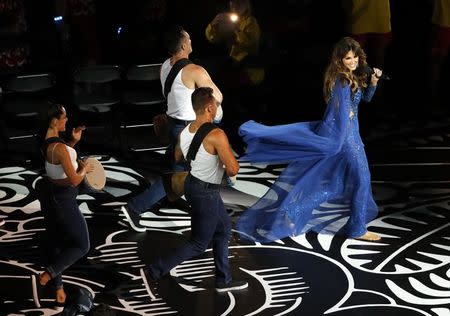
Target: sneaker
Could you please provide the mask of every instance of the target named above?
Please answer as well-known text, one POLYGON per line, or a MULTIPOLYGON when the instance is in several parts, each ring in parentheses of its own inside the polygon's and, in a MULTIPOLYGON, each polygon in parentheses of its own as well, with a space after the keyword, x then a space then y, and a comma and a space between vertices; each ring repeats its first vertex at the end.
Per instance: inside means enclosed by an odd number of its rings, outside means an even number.
POLYGON ((216 291, 220 293, 220 292, 224 292, 236 290, 240 290, 244 289, 248 287, 248 283, 244 281, 237 280, 233 280, 226 284, 216 285, 216 291))
POLYGON ((156 280, 153 279, 149 273, 147 269, 141 268, 140 269, 140 274, 143 281, 143 283, 148 293, 151 300, 156 300, 156 297, 153 291, 156 287, 156 280))
POLYGON ((43 288, 39 281, 39 275, 35 274, 32 274, 31 277, 31 282, 32 290, 33 300, 37 309, 41 307, 40 300, 41 293, 43 288))
POLYGON ((140 215, 137 214, 132 211, 129 210, 127 206, 123 206, 122 205, 121 210, 127 219, 132 229, 136 231, 137 232, 145 232, 147 228, 139 223, 140 219, 140 215))
POLYGON ((4 219, 0 219, 0 226, 4 225, 6 222, 4 219))

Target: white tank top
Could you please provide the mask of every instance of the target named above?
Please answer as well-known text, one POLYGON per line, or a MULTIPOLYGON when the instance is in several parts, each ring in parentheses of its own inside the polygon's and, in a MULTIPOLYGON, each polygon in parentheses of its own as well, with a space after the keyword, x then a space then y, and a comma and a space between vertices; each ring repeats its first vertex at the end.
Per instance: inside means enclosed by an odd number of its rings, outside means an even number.
MULTIPOLYGON (((204 147, 202 142, 199 148, 198 152, 194 160, 191 161, 191 169, 190 173, 195 177, 207 183, 220 184, 224 173, 224 169, 223 164, 219 159, 218 155, 213 155, 207 152, 204 147)), ((190 132, 189 129, 190 124, 180 133, 180 146, 183 154, 185 158, 186 157, 191 143, 195 134, 190 132)))
MULTIPOLYGON (((167 115, 180 120, 191 121, 195 120, 195 113, 192 106, 191 95, 195 89, 190 89, 185 86, 182 81, 181 77, 183 70, 182 69, 175 78, 172 86, 167 98, 167 115)), ((164 90, 165 82, 172 67, 170 63, 170 59, 168 59, 161 65, 161 79, 163 94, 164 90)))
MULTIPOLYGON (((68 178, 67 177, 61 164, 53 164, 49 162, 46 159, 45 163, 45 167, 46 173, 48 177, 55 180, 68 178)), ((60 144, 56 145, 53 145, 52 151, 51 156, 52 154, 52 162, 53 160, 53 153, 56 146, 66 146, 67 149, 69 154, 72 165, 76 171, 78 169, 77 154, 75 150, 71 147, 64 144, 58 145, 60 144)))

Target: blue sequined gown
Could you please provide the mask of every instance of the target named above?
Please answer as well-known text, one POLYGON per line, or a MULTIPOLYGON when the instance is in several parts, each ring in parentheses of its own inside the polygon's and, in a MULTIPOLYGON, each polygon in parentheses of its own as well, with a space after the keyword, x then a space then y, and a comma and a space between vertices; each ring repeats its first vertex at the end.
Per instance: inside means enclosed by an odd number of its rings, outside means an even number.
POLYGON ((331 94, 324 117, 322 121, 304 122, 275 126, 266 126, 253 121, 249 121, 240 126, 239 133, 247 144, 247 153, 240 160, 267 164, 288 163, 288 165, 266 194, 240 216, 236 227, 244 238, 248 238, 260 242, 268 242, 290 236, 295 236, 311 230, 321 233, 341 234, 351 238, 363 235, 366 231, 366 224, 377 216, 378 210, 372 196, 369 170, 363 144, 359 132, 358 115, 358 106, 361 100, 370 101, 377 87, 369 86, 364 91, 358 90, 353 95, 349 86, 337 80, 331 94))

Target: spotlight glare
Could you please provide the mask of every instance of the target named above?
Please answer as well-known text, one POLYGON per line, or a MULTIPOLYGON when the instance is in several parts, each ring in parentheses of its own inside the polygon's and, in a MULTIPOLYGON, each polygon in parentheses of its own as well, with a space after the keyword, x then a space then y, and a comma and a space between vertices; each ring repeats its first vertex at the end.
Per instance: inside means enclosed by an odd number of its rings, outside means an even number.
POLYGON ((230 14, 230 20, 233 22, 237 22, 238 18, 238 15, 233 13, 234 14, 230 14))

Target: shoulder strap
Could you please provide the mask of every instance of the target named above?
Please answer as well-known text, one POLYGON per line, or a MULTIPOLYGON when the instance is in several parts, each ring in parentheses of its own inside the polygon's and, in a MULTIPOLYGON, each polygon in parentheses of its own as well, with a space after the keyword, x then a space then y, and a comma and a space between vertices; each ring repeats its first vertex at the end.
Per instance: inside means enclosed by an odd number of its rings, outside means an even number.
POLYGON ((191 143, 187 154, 186 159, 190 165, 190 163, 193 159, 194 161, 200 146, 204 139, 210 132, 216 128, 218 127, 212 123, 203 123, 197 131, 191 143))
MULTIPOLYGON (((42 150, 42 154, 44 158, 45 159, 47 155, 47 149, 50 144, 55 143, 62 143, 66 145, 68 144, 61 138, 59 137, 51 137, 45 140, 41 150, 42 150)), ((52 153, 53 155, 53 150, 52 153)), ((53 149, 54 151, 54 148, 53 149)))
POLYGON ((164 86, 164 96, 167 100, 168 95, 170 91, 174 81, 177 75, 181 70, 183 68, 188 65, 193 63, 193 62, 186 58, 184 58, 179 60, 173 65, 166 79, 164 86))

